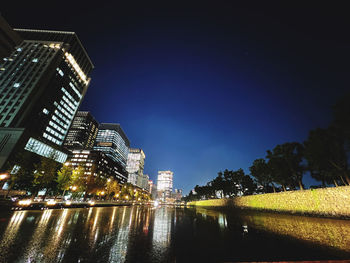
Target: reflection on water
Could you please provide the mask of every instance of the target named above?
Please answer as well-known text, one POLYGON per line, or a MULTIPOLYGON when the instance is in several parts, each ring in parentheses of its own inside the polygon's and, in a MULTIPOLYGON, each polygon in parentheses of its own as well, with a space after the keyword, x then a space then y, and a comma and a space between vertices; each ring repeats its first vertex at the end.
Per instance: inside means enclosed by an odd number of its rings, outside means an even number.
MULTIPOLYGON (((323 246, 325 246, 345 252, 350 252, 350 220, 342 220, 322 218, 289 215, 272 213, 250 212, 246 211, 238 214, 237 215, 242 223, 242 229, 243 233, 248 233, 248 226, 257 229, 295 238, 299 240, 304 241, 323 246)), ((215 210, 209 210, 202 208, 197 208, 196 210, 199 214, 207 216, 208 215, 216 219, 221 228, 226 227, 226 215, 222 212, 215 210)))
POLYGON ((212 210, 202 209, 177 209, 169 207, 161 207, 155 208, 140 206, 116 207, 77 209, 61 209, 38 211, 19 211, 6 215, 0 215, 0 262, 186 262, 191 261, 199 262, 266 260, 303 259, 330 259, 335 258, 334 253, 324 250, 324 246, 335 248, 344 252, 350 252, 350 221, 258 213, 224 213, 212 210), (319 245, 314 251, 304 247, 304 243, 296 243, 285 238, 278 238, 284 235, 319 245), (280 248, 277 252, 273 249, 277 244, 280 248), (267 231, 273 234, 262 234, 267 231))
POLYGON ((350 252, 350 220, 342 220, 318 218, 295 216, 292 217, 287 215, 275 214, 255 214, 253 215, 244 215, 243 217, 250 225, 263 230, 267 230, 282 235, 287 235, 302 240, 338 249, 346 252, 350 252))

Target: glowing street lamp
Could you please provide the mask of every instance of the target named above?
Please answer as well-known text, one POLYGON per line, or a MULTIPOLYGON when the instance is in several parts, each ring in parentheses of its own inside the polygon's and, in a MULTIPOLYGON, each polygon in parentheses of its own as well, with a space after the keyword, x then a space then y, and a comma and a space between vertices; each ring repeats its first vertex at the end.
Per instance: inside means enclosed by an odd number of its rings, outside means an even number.
POLYGON ((8 176, 8 174, 4 173, 6 174, 0 174, 0 180, 3 180, 7 178, 8 176))
POLYGON ((71 190, 72 188, 72 191, 76 191, 77 190, 77 186, 72 186, 71 190))

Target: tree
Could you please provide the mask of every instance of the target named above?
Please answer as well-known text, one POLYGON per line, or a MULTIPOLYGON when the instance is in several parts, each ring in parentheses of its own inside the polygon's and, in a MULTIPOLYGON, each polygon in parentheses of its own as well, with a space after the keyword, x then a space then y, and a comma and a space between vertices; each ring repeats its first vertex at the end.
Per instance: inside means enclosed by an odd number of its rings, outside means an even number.
POLYGON ((85 168, 82 166, 80 165, 72 171, 71 179, 70 180, 69 185, 75 188, 77 192, 82 192, 86 191, 86 183, 85 168))
POLYGON ((340 179, 344 184, 348 184, 344 181, 344 177, 349 184, 347 157, 344 146, 344 141, 341 136, 337 136, 337 131, 333 128, 323 129, 319 128, 309 132, 308 140, 304 142, 305 147, 304 154, 308 164, 308 168, 313 178, 319 181, 321 181, 323 186, 327 183, 332 183, 336 186, 338 185, 337 180, 340 179))
MULTIPOLYGON (((224 193, 223 191, 225 187, 225 184, 222 172, 219 172, 217 177, 213 180, 209 186, 211 186, 215 192, 216 195, 217 193, 221 196, 219 197, 222 198, 224 197, 224 193)), ((205 188, 202 190, 206 190, 205 188)))
POLYGON ((294 189, 298 185, 301 191, 303 188, 302 179, 304 171, 304 167, 302 166, 303 156, 303 146, 299 143, 293 142, 291 143, 285 143, 281 145, 277 145, 272 151, 267 151, 268 166, 270 167, 273 181, 277 183, 282 185, 283 189, 286 190, 286 185, 294 189))
POLYGON ((113 179, 112 180, 111 178, 107 180, 106 187, 107 196, 110 198, 114 196, 119 193, 120 189, 120 186, 117 180, 113 179))
POLYGON ((274 186, 270 168, 264 159, 261 158, 259 159, 254 160, 253 164, 249 169, 251 174, 256 180, 259 184, 263 186, 264 190, 266 191, 270 185, 272 186, 274 193, 275 191, 275 186, 274 186))
POLYGON ((35 163, 38 162, 38 158, 29 151, 23 150, 16 155, 14 159, 9 162, 10 169, 8 171, 10 175, 8 182, 9 185, 7 194, 13 189, 17 189, 24 190, 32 192, 34 188, 33 185, 33 176, 35 168, 35 163))
POLYGON ((50 153, 49 157, 43 157, 43 155, 40 159, 40 163, 36 164, 35 167, 36 169, 34 173, 34 179, 33 183, 35 187, 35 192, 34 196, 36 196, 38 191, 44 188, 46 189, 43 199, 45 199, 46 194, 47 194, 51 187, 50 187, 52 183, 55 179, 57 170, 58 168, 58 164, 56 160, 55 161, 56 155, 53 151, 52 153, 50 153))
POLYGON ((256 189, 257 187, 252 178, 248 175, 244 175, 241 182, 242 189, 243 195, 252 195, 256 189))
POLYGON ((333 108, 333 120, 331 124, 331 127, 335 130, 338 135, 338 137, 342 138, 346 144, 347 151, 349 151, 350 147, 350 93, 347 93, 347 94, 337 101, 333 108))
POLYGON ((72 167, 68 165, 63 165, 61 169, 58 172, 58 176, 56 180, 58 189, 63 191, 62 197, 63 196, 64 196, 66 191, 69 190, 72 175, 73 171, 72 167))

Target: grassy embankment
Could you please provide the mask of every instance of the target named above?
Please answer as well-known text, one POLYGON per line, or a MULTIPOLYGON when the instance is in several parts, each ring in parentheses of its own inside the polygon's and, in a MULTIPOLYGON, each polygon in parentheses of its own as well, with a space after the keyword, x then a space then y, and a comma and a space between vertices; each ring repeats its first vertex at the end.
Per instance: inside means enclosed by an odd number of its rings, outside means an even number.
POLYGON ((241 208, 288 213, 310 215, 330 217, 343 217, 350 218, 350 186, 344 186, 340 187, 324 188, 310 190, 292 191, 238 197, 231 199, 216 199, 190 202, 187 204, 191 206, 212 207, 241 208))

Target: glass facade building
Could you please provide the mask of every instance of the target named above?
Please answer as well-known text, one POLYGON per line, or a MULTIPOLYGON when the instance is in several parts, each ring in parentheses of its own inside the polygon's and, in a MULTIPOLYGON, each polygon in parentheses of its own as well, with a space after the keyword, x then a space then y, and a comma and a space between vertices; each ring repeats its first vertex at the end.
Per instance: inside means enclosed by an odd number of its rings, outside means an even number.
POLYGON ((0 167, 4 166, 5 162, 16 152, 25 149, 39 155, 48 157, 54 153, 58 162, 65 162, 68 152, 62 146, 71 124, 89 85, 93 65, 77 36, 74 32, 22 29, 13 29, 24 40, 14 48, 11 54, 0 62, 0 142, 3 146, 0 150, 0 167), (14 139, 12 129, 22 129, 14 139))
POLYGON ((86 176, 90 176, 99 177, 103 179, 107 179, 113 177, 122 184, 126 182, 127 178, 123 172, 123 167, 122 167, 103 152, 94 150, 73 150, 71 155, 67 164, 72 166, 73 170, 80 166, 84 167, 86 176))
POLYGON ((3 18, 0 13, 0 59, 2 59, 5 57, 9 56, 17 45, 19 45, 22 41, 22 40, 18 34, 14 31, 4 18, 3 18))
POLYGON ((78 111, 74 119, 66 137, 64 142, 64 146, 68 149, 91 149, 93 148, 98 131, 98 123, 90 113, 85 111, 78 111))
POLYGON ((158 171, 157 186, 157 190, 160 194, 162 196, 166 197, 170 197, 173 189, 173 172, 169 171, 158 171))
POLYGON ((126 167, 128 155, 130 144, 129 140, 119 124, 102 123, 99 126, 98 132, 95 143, 94 150, 101 151, 103 152, 113 160, 117 163, 121 165, 124 169, 123 173, 127 179, 127 174, 126 167))
POLYGON ((134 185, 136 185, 142 188, 140 181, 139 177, 143 176, 145 157, 145 155, 142 149, 140 149, 130 148, 129 150, 126 169, 128 173, 128 182, 134 185))

